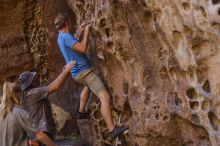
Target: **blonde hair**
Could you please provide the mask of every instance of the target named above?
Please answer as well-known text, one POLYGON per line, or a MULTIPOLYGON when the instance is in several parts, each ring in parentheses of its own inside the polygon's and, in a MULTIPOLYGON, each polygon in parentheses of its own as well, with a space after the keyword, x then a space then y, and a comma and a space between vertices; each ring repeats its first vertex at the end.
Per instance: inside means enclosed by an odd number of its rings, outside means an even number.
POLYGON ((21 96, 16 96, 16 93, 20 92, 19 91, 18 84, 10 82, 5 82, 3 86, 3 93, 0 106, 0 118, 4 118, 3 119, 7 116, 8 113, 12 111, 13 107, 15 104, 19 105, 20 97, 21 96))

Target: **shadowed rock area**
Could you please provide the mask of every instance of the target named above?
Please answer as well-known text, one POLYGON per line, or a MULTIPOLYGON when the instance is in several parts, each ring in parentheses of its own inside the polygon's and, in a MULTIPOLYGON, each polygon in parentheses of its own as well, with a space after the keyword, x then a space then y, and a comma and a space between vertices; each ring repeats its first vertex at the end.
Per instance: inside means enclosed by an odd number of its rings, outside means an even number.
MULTIPOLYGON (((54 79, 63 68, 64 60, 59 50, 56 42, 57 32, 53 25, 53 20, 58 13, 66 11, 70 14, 75 30, 72 34, 76 34, 76 30, 83 21, 93 21, 88 54, 93 65, 95 72, 101 76, 111 94, 114 122, 118 125, 124 124, 129 125, 129 133, 124 135, 113 142, 106 140, 107 129, 100 111, 100 103, 94 95, 90 106, 91 112, 91 121, 77 121, 85 126, 78 126, 83 138, 92 132, 88 141, 95 145, 152 146, 218 146, 220 142, 220 59, 220 0, 45 0, 19 0, 1 0, 0 5, 0 21, 0 88, 5 80, 14 80, 19 73, 25 70, 36 70, 40 75, 42 84, 46 84, 54 79)), ((67 136, 74 132, 78 132, 77 123, 75 119, 75 113, 78 108, 79 97, 82 86, 77 84, 69 77, 62 89, 50 97, 52 103, 64 110, 55 114, 62 123, 58 131, 59 135, 67 136), (66 114, 64 121, 60 115, 66 111, 71 115, 66 114)))
POLYGON ((55 142, 57 146, 90 146, 88 143, 84 142, 80 141, 82 142, 77 142, 74 140, 68 139, 64 139, 62 140, 58 140, 55 142))

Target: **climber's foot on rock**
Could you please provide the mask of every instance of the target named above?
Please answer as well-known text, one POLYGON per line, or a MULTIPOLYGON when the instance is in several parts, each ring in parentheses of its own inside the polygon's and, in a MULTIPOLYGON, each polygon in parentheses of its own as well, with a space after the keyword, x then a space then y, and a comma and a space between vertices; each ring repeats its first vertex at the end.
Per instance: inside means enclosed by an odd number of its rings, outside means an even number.
POLYGON ((112 132, 108 133, 108 137, 112 139, 113 140, 122 135, 127 133, 129 128, 128 126, 118 126, 120 127, 115 127, 112 132))
POLYGON ((88 112, 85 113, 77 112, 77 119, 80 119, 78 120, 83 119, 90 119, 90 113, 88 112))

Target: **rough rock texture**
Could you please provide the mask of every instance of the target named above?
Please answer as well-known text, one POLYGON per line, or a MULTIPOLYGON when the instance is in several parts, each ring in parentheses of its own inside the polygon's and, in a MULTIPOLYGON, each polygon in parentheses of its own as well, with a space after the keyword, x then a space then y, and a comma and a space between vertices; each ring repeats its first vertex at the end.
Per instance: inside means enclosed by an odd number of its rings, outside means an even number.
MULTIPOLYGON (((182 145, 207 146, 211 145, 216 146, 220 144, 220 91, 220 82, 218 74, 220 70, 219 60, 220 56, 219 40, 220 22, 220 0, 214 0, 73 0, 21 1, 8 0, 0 1, 2 13, 0 13, 0 30, 1 34, 0 44, 1 48, 0 80, 16 75, 23 70, 34 68, 41 74, 42 81, 52 80, 61 70, 64 63, 56 44, 56 37, 57 33, 53 27, 53 19, 56 14, 67 10, 71 15, 74 25, 78 26, 84 21, 93 21, 94 23, 90 39, 89 54, 91 60, 96 71, 102 78, 110 92, 112 99, 114 121, 119 125, 125 123, 129 125, 129 134, 122 137, 113 142, 114 145, 149 146, 178 146, 182 145)), ((73 97, 78 97, 80 89, 72 80, 68 80, 62 90, 51 98, 53 102, 67 111, 77 110, 77 104, 73 97)), ((91 103, 92 117, 92 122, 95 129, 96 145, 103 145, 107 142, 105 137, 107 130, 100 112, 100 102, 95 100, 91 103)))
POLYGON ((55 105, 56 104, 51 104, 52 111, 56 127, 56 130, 59 132, 64 126, 66 122, 67 121, 71 119, 71 115, 67 112, 66 112, 61 108, 55 105))
MULTIPOLYGON (((64 61, 59 51, 55 42, 57 34, 53 25, 53 19, 59 10, 61 12, 70 10, 66 1, 60 0, 47 1, 35 0, 36 1, 28 0, 2 0, 0 3, 0 11, 1 9, 0 18, 1 21, 0 26, 0 87, 2 89, 3 82, 6 80, 15 80, 22 71, 31 70, 36 71, 40 76, 42 85, 45 85, 54 79, 55 79, 62 70, 63 69, 64 61)), ((63 134, 67 134, 78 130, 76 126, 76 120, 74 120, 74 115, 78 107, 78 102, 79 92, 72 92, 79 90, 80 86, 76 85, 71 79, 71 77, 68 77, 69 82, 65 82, 64 87, 58 92, 50 96, 51 101, 57 105, 63 108, 65 111, 70 112, 73 117, 72 120, 67 121, 65 131, 61 130, 63 134), (71 87, 71 90, 68 89, 71 87)), ((71 16, 74 21, 74 17, 72 14, 71 16)), ((0 94, 3 92, 0 90, 0 94)))
POLYGON ((96 130, 94 126, 93 122, 92 122, 88 119, 80 119, 82 120, 77 120, 77 124, 80 130, 80 134, 82 138, 82 140, 87 142, 90 145, 97 145, 100 143, 97 141, 96 134, 97 136, 96 131, 96 130))
MULTIPOLYGON (((108 86, 113 99, 113 104, 119 118, 114 121, 120 123, 129 123, 130 130, 129 134, 129 138, 125 138, 129 145, 201 145, 218 145, 219 141, 219 124, 218 101, 219 95, 218 66, 219 38, 218 34, 219 30, 219 10, 220 2, 217 0, 198 1, 194 0, 189 1, 171 0, 150 0, 146 1, 142 0, 121 0, 107 1, 101 0, 97 1, 93 0, 87 1, 68 0, 69 4, 76 16, 77 25, 88 19, 95 22, 92 32, 90 50, 96 53, 98 58, 93 59, 94 63, 99 63, 99 67, 108 86)), ((96 122, 97 139, 101 141, 100 136, 105 131, 103 123, 96 109, 93 115, 96 122)))

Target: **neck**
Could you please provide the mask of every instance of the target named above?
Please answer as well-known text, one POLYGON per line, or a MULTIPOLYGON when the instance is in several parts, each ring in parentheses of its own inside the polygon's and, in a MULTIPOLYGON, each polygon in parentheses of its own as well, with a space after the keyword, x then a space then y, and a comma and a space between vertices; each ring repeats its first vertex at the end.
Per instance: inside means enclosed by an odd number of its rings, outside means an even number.
POLYGON ((65 32, 70 33, 69 29, 67 28, 62 28, 64 29, 60 29, 59 32, 65 32))

